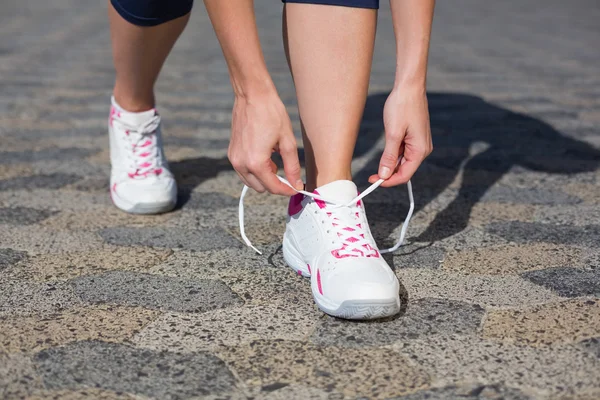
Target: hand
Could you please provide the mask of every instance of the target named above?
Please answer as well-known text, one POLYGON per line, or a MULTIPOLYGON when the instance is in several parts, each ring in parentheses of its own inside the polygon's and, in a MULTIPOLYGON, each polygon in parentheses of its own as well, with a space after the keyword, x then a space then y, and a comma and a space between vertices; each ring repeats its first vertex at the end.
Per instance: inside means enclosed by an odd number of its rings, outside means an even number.
POLYGON ((433 148, 432 143, 428 105, 425 89, 421 87, 417 89, 400 87, 393 90, 386 101, 384 108, 384 123, 386 140, 385 149, 381 158, 378 174, 370 176, 369 182, 373 183, 379 179, 387 180, 380 186, 391 187, 408 182, 421 163, 431 152, 433 148), (397 160, 402 155, 402 159, 397 168, 397 160))
POLYGON ((244 97, 236 97, 232 118, 232 131, 228 154, 229 159, 242 181, 248 186, 261 193, 267 191, 271 193, 289 196, 296 194, 294 190, 283 183, 276 177, 277 167, 271 158, 273 152, 278 151, 282 156, 286 178, 295 187, 299 190, 303 189, 303 185, 297 147, 290 119, 285 108, 278 95, 276 93, 262 95, 251 100, 244 97))

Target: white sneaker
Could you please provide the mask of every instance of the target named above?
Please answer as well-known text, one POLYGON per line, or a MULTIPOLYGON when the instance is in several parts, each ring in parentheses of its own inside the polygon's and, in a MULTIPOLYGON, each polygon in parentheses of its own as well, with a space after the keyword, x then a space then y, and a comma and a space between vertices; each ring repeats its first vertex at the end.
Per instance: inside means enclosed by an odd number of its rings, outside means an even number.
POLYGON ((299 194, 290 199, 286 229, 283 241, 283 255, 286 263, 303 276, 311 276, 312 292, 316 303, 321 310, 330 315, 350 319, 372 319, 395 315, 400 311, 399 283, 397 278, 381 255, 371 234, 362 201, 357 199, 358 194, 356 185, 350 181, 336 181, 319 188, 314 191, 323 201, 299 194))
POLYGON ((168 167, 164 154, 160 126, 160 117, 155 109, 139 113, 132 113, 121 109, 112 97, 112 105, 108 122, 109 131, 111 166, 110 192, 113 203, 123 211, 136 214, 155 214, 170 211, 176 206, 177 188, 175 180, 168 167))

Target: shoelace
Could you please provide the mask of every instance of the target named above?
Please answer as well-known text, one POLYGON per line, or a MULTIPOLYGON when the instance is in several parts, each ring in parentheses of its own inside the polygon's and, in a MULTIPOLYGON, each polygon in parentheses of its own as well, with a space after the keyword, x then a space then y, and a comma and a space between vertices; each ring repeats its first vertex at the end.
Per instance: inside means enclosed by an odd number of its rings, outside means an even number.
MULTIPOLYGON (((378 252, 375 244, 365 228, 360 217, 361 209, 358 202, 343 207, 338 205, 334 206, 322 206, 327 208, 326 215, 331 221, 331 225, 338 237, 338 241, 341 242, 341 246, 332 253, 336 258, 355 257, 372 257, 370 256, 378 257, 378 252)), ((317 209, 314 214, 318 214, 317 209)), ((328 228, 327 233, 331 232, 328 228)), ((320 208, 322 204, 318 204, 320 208)))
MULTIPOLYGON (((297 190, 284 178, 277 176, 280 181, 299 193, 317 200, 323 201, 334 206, 334 208, 349 207, 361 200, 380 186, 386 180, 380 179, 374 183, 348 203, 340 204, 322 197, 322 196, 302 190, 297 190)), ((399 238, 396 244, 392 247, 387 249, 379 250, 380 253, 390 253, 395 251, 403 244, 408 226, 414 210, 414 199, 412 189, 412 184, 408 180, 407 186, 410 204, 409 210, 401 228, 399 238)), ((262 254, 250 241, 245 233, 244 218, 244 199, 249 189, 248 185, 244 185, 240 198, 239 205, 239 223, 241 236, 245 243, 259 254, 262 254)), ((359 238, 358 242, 353 243, 355 247, 359 245, 370 244, 365 239, 364 244, 359 238)))
POLYGON ((132 126, 117 118, 114 119, 124 128, 129 144, 125 151, 130 162, 130 166, 129 178, 138 178, 145 177, 149 174, 160 174, 162 171, 158 164, 159 158, 157 144, 157 139, 155 133, 160 124, 160 116, 157 114, 140 126, 132 126))

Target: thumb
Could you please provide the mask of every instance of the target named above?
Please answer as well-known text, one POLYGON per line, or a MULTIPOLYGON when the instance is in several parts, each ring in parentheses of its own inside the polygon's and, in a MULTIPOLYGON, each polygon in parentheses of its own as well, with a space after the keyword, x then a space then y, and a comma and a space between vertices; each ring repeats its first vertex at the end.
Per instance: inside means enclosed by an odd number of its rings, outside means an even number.
POLYGON ((298 190, 304 190, 304 184, 301 178, 301 168, 296 144, 294 140, 289 140, 280 144, 279 151, 283 161, 285 174, 287 179, 292 186, 298 190))
POLYGON ((380 161, 379 169, 378 174, 380 179, 389 179, 392 175, 397 165, 398 159, 399 157, 401 144, 402 142, 400 138, 390 136, 386 138, 386 143, 385 148, 380 161))

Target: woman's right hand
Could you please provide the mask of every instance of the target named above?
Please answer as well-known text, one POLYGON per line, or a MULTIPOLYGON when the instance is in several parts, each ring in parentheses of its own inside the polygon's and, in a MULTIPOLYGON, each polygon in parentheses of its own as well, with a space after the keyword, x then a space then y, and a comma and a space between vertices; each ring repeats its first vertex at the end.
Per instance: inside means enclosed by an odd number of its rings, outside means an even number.
POLYGON ((232 116, 232 128, 228 156, 231 163, 243 182, 248 186, 261 193, 267 191, 274 194, 289 196, 295 195, 295 191, 280 181, 276 176, 277 167, 271 158, 273 151, 279 152, 283 160, 285 176, 290 183, 297 189, 302 190, 304 185, 301 179, 301 171, 296 142, 287 110, 276 92, 274 93, 262 94, 252 98, 237 96, 235 100, 232 116))

